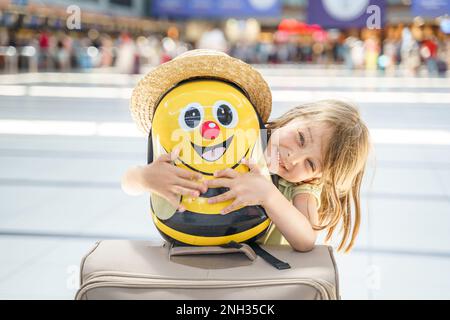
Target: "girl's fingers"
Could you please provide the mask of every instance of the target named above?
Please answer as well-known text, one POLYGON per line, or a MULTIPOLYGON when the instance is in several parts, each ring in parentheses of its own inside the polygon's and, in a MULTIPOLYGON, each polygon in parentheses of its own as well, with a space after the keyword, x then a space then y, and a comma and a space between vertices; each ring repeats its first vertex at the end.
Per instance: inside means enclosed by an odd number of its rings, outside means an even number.
POLYGON ((235 195, 231 192, 233 191, 228 191, 220 195, 213 197, 212 197, 208 199, 208 203, 212 204, 215 203, 222 202, 235 198, 235 195))
POLYGON ((178 186, 174 186, 173 188, 173 192, 178 195, 189 196, 194 197, 198 197, 200 194, 201 193, 197 190, 189 189, 184 187, 178 186))
POLYGON ((177 175, 179 177, 192 180, 200 180, 202 179, 202 175, 200 173, 192 171, 177 167, 175 167, 175 172, 177 175))
POLYGON ((171 155, 170 153, 168 154, 164 154, 157 158, 156 161, 163 162, 170 162, 171 160, 171 155))
POLYGON ((231 179, 223 178, 219 178, 217 179, 207 180, 206 182, 208 187, 230 187, 232 183, 232 181, 231 179))
POLYGON ((171 161, 175 161, 178 158, 182 148, 181 146, 176 146, 172 151, 170 154, 170 159, 171 161))
POLYGON ((221 177, 234 178, 238 176, 240 174, 234 170, 230 168, 227 168, 227 169, 216 171, 214 174, 215 177, 221 177))
POLYGON ((207 188, 207 187, 204 183, 200 182, 192 181, 187 179, 179 178, 177 180, 176 178, 175 184, 182 187, 194 190, 197 190, 202 193, 206 192, 207 188))
POLYGON ((169 153, 161 155, 157 160, 158 161, 167 162, 171 162, 178 158, 179 154, 181 151, 181 147, 179 146, 177 146, 169 153))
POLYGON ((234 202, 225 208, 221 210, 221 214, 227 214, 233 211, 244 205, 240 202, 242 201, 235 200, 234 202))
POLYGON ((255 173, 259 173, 261 172, 260 169, 256 163, 251 160, 245 158, 241 160, 241 163, 245 164, 249 169, 250 171, 255 173))

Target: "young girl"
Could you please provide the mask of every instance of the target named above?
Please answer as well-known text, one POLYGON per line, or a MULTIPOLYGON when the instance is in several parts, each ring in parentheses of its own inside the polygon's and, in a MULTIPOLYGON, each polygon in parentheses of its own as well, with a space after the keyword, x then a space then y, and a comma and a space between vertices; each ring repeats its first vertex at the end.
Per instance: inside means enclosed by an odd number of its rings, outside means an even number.
POLYGON ((265 156, 270 172, 276 175, 277 185, 264 178, 253 163, 244 162, 251 170, 247 173, 239 173, 231 169, 222 170, 215 173, 215 179, 204 182, 195 182, 202 177, 193 172, 188 172, 171 164, 171 160, 178 156, 179 150, 175 150, 170 154, 161 157, 150 165, 132 168, 124 175, 122 183, 123 189, 130 194, 138 194, 144 192, 155 192, 177 206, 177 194, 196 196, 206 191, 208 187, 228 187, 229 191, 207 200, 211 203, 234 199, 233 203, 222 211, 224 215, 242 206, 259 205, 263 206, 272 223, 267 233, 259 242, 266 244, 289 244, 298 251, 309 251, 314 247, 318 231, 326 229, 328 241, 342 222, 342 238, 338 249, 350 250, 354 244, 360 224, 360 188, 369 151, 369 133, 356 107, 342 101, 325 100, 316 102, 303 104, 292 109, 277 119, 266 124, 270 137, 265 152, 265 156), (157 181, 168 181, 163 185, 157 181))

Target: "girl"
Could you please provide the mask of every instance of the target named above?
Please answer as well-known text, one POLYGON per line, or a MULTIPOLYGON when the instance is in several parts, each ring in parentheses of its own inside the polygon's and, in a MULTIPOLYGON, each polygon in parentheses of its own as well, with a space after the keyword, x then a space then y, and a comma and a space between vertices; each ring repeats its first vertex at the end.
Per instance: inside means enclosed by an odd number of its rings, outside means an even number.
POLYGON ((354 244, 360 224, 360 188, 369 151, 369 133, 356 107, 342 101, 325 100, 316 102, 303 104, 292 109, 277 119, 268 123, 267 127, 270 137, 264 155, 271 173, 276 175, 276 185, 265 179, 253 163, 244 162, 251 170, 247 173, 239 173, 231 169, 222 170, 215 173, 215 179, 204 182, 195 182, 202 177, 195 172, 188 172, 171 164, 171 160, 178 156, 179 150, 174 150, 171 154, 163 156, 150 165, 130 169, 123 177, 122 186, 127 193, 134 194, 145 192, 155 192, 177 206, 177 194, 196 196, 206 191, 208 187, 228 187, 229 191, 207 200, 211 203, 234 199, 233 203, 222 211, 224 215, 241 206, 258 205, 263 206, 272 223, 267 233, 259 242, 265 244, 289 244, 297 251, 309 251, 314 247, 318 231, 327 229, 326 241, 330 239, 339 223, 342 223, 342 236, 338 250, 349 251, 354 244), (157 181, 168 181, 164 185, 157 181))

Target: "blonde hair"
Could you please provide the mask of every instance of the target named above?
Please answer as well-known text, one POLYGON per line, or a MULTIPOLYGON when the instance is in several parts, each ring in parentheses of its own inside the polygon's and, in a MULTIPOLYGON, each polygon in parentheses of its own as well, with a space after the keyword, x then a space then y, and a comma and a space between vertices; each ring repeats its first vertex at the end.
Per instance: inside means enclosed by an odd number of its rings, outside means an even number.
POLYGON ((368 128, 361 119, 360 114, 356 106, 346 102, 335 100, 322 100, 316 102, 306 103, 293 108, 277 119, 267 123, 267 129, 271 132, 276 129, 284 126, 295 119, 301 118, 309 122, 324 122, 332 128, 332 134, 324 155, 322 174, 321 178, 317 178, 312 182, 323 184, 321 196, 321 205, 319 209, 319 225, 312 227, 316 230, 328 229, 326 241, 330 240, 340 222, 342 222, 341 228, 342 238, 338 248, 340 252, 346 245, 345 252, 351 251, 358 233, 361 219, 360 190, 370 147, 370 141, 368 128), (353 201, 353 216, 351 205, 353 201))

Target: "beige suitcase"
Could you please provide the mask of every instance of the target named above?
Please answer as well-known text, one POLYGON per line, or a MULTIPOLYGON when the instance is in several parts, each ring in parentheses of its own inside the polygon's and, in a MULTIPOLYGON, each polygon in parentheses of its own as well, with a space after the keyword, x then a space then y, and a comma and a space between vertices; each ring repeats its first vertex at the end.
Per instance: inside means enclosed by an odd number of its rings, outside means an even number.
POLYGON ((191 299, 214 300, 238 300, 321 299, 330 300, 339 298, 338 276, 332 248, 328 246, 316 246, 313 251, 305 253, 296 252, 288 246, 262 246, 263 249, 289 264, 290 268, 282 270, 277 269, 255 254, 251 247, 242 243, 240 248, 202 247, 173 247, 165 242, 156 242, 117 240, 99 241, 81 262, 81 284, 76 296, 77 300, 110 299, 168 299, 187 300, 191 299))

